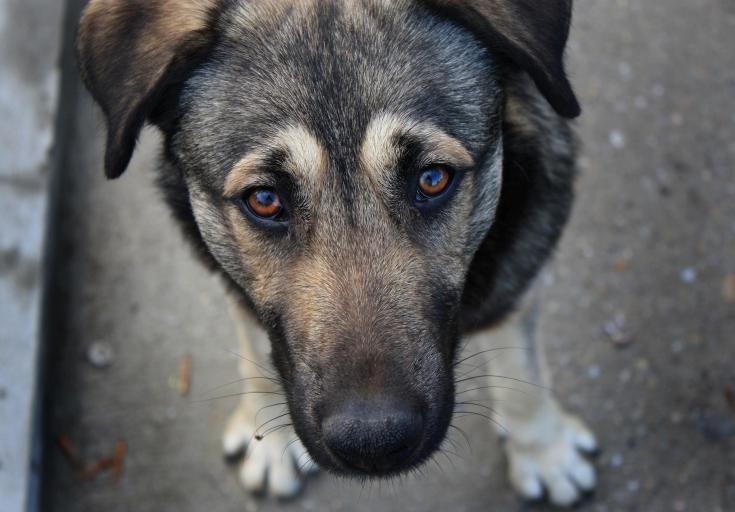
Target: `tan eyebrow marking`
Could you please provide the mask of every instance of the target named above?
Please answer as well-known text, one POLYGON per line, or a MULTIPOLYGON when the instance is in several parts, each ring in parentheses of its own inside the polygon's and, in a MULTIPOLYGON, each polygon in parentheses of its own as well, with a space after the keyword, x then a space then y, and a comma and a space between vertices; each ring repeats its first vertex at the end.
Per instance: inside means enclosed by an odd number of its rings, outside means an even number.
POLYGON ((428 160, 443 161, 448 164, 463 168, 471 167, 475 164, 472 156, 462 143, 433 124, 428 122, 414 122, 404 116, 388 113, 384 113, 373 118, 367 127, 360 152, 361 160, 366 172, 379 180, 382 175, 395 164, 399 154, 399 148, 397 144, 397 137, 404 135, 413 136, 420 140, 426 148, 425 156, 428 160))
POLYGON ((224 194, 229 197, 235 196, 248 186, 254 177, 262 168, 269 154, 275 151, 282 151, 286 153, 286 169, 299 179, 310 182, 315 182, 326 170, 328 163, 327 153, 316 137, 305 126, 293 124, 280 130, 257 149, 247 154, 234 165, 228 175, 224 187, 224 194))
POLYGON ((246 155, 234 165, 227 177, 224 188, 225 196, 232 197, 243 191, 249 183, 251 177, 264 163, 265 155, 259 152, 253 152, 246 155))
POLYGON ((287 150, 289 157, 288 161, 292 168, 292 172, 307 179, 314 179, 326 170, 328 161, 327 154, 325 150, 319 141, 307 128, 302 125, 293 125, 280 132, 279 137, 283 149, 287 150))

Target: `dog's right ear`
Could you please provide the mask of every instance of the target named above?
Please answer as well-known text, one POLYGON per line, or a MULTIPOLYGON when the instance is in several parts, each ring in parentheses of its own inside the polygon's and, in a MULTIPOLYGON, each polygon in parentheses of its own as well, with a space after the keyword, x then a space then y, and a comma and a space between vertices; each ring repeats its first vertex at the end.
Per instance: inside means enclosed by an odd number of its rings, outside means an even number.
POLYGON ((82 77, 88 89, 105 114, 108 132, 105 159, 105 172, 108 178, 117 178, 124 172, 131 158, 138 135, 144 123, 159 103, 163 92, 171 86, 184 80, 205 55, 214 42, 214 25, 216 9, 222 0, 91 0, 84 11, 80 24, 77 43, 77 54, 82 77))

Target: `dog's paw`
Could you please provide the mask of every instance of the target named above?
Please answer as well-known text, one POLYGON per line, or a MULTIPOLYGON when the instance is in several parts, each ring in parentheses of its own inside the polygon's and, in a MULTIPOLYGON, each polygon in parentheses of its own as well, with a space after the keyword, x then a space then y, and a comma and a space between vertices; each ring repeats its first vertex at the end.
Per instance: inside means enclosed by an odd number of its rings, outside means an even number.
POLYGON ((546 490, 550 502, 558 506, 570 506, 579 500, 583 492, 591 491, 596 483, 596 475, 594 467, 580 452, 594 452, 597 448, 595 437, 579 419, 563 414, 554 429, 544 440, 526 444, 515 442, 509 442, 507 448, 511 484, 524 499, 534 500, 540 499, 546 490))
POLYGON ((239 474, 240 481, 247 490, 254 493, 266 493, 284 499, 293 497, 298 494, 302 487, 302 475, 316 471, 317 467, 308 454, 300 441, 294 438, 295 434, 290 436, 278 431, 269 432, 265 427, 262 437, 257 434, 245 409, 240 407, 234 413, 227 425, 223 438, 223 449, 227 459, 233 459, 245 452, 239 474))

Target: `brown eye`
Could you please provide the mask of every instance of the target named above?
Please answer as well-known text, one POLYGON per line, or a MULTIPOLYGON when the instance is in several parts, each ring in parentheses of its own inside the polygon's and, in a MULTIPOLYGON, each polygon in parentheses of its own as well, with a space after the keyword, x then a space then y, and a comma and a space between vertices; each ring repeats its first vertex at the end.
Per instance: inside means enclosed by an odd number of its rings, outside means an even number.
POLYGON ((443 193, 448 187, 451 181, 452 174, 446 166, 442 165, 433 165, 422 170, 418 182, 417 198, 422 199, 435 197, 443 193))
POLYGON ((256 188, 249 192, 246 198, 246 203, 250 211, 255 215, 264 219, 275 220, 279 218, 283 212, 283 206, 279 195, 274 189, 268 188, 256 188))

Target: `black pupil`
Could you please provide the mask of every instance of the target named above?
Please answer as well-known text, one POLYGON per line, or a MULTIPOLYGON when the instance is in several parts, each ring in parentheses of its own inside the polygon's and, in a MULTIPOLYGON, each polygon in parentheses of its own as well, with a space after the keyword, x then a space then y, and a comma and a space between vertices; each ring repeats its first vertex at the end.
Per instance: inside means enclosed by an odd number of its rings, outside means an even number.
POLYGON ((443 181, 444 177, 444 173, 440 169, 436 168, 430 168, 425 171, 422 175, 421 180, 426 187, 431 189, 435 188, 443 181))

